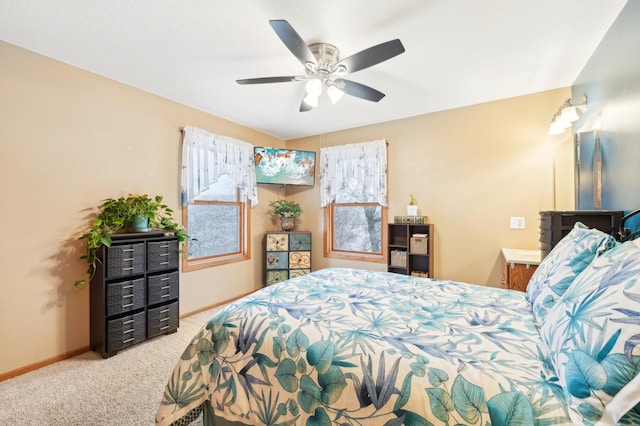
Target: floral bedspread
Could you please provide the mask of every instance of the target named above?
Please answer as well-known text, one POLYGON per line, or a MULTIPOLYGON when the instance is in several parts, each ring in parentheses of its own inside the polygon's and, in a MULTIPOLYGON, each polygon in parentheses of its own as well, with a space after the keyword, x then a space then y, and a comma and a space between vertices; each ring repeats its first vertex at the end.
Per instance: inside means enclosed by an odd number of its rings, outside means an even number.
POLYGON ((563 393, 554 374, 524 293, 454 282, 420 278, 389 273, 339 268, 328 268, 265 288, 230 305, 210 319, 184 351, 165 390, 156 419, 158 425, 182 424, 201 407, 227 419, 253 425, 477 425, 570 425, 563 393))

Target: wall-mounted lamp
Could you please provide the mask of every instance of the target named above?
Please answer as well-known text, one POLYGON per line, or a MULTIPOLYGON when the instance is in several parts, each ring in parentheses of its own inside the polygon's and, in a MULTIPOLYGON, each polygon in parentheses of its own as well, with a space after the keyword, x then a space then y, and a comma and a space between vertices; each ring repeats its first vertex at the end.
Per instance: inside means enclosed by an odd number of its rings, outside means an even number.
POLYGON ((586 96, 583 96, 579 103, 573 106, 570 98, 566 100, 553 117, 551 123, 548 133, 550 135, 557 135, 562 133, 571 126, 573 122, 578 120, 579 118, 578 112, 583 113, 585 110, 587 101, 586 96))

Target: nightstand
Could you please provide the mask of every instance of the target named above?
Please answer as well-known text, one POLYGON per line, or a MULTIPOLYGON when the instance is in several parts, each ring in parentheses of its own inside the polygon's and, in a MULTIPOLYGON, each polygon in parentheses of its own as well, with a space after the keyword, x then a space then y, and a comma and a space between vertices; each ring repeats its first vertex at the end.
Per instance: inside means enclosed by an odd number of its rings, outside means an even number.
POLYGON ((501 251, 504 260, 502 282, 502 288, 525 291, 529 281, 540 263, 541 259, 541 250, 533 250, 502 248, 501 251))

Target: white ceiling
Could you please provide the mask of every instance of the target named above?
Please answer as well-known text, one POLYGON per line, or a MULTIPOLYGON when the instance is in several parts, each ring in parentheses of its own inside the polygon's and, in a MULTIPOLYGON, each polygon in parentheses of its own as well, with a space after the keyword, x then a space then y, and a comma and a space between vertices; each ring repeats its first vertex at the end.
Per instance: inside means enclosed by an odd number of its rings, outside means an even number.
POLYGON ((623 0, 210 0, 0 0, 0 39, 143 90, 216 115, 286 140, 563 87, 570 86, 625 4, 623 0), (267 24, 270 19, 286 19, 307 43, 324 42, 337 45, 343 58, 384 41, 400 38, 407 52, 375 66, 346 77, 387 94, 378 104, 347 96, 334 106, 326 102, 316 109, 302 114, 298 111, 305 87, 301 82, 238 86, 236 79, 269 76, 302 75, 304 69, 267 24))

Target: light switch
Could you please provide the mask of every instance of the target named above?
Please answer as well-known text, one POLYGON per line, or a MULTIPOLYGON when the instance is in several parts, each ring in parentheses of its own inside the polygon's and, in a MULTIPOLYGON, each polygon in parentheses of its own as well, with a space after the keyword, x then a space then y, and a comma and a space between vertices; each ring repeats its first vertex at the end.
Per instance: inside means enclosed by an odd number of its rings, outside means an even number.
POLYGON ((525 218, 523 217, 510 217, 510 228, 513 229, 525 229, 525 218))

